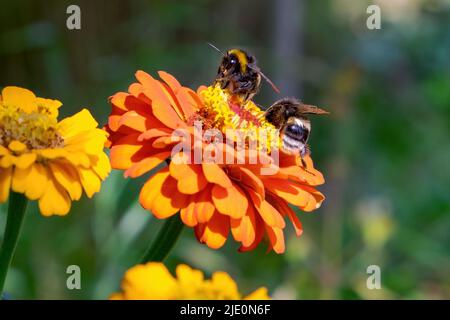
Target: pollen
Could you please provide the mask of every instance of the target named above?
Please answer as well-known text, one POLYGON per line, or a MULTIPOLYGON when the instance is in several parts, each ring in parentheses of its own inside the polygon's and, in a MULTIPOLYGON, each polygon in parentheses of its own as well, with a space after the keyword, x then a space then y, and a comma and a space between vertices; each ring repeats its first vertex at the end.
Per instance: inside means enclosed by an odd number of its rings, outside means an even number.
POLYGON ((265 119, 264 112, 251 100, 245 101, 235 96, 231 95, 221 88, 219 84, 207 87, 199 93, 203 101, 204 107, 199 112, 205 120, 212 124, 212 127, 218 129, 224 133, 228 130, 233 130, 241 132, 247 137, 258 140, 259 144, 258 150, 262 148, 262 144, 270 150, 269 144, 275 143, 280 146, 278 129, 265 119))
POLYGON ((42 104, 37 104, 35 109, 23 109, 19 107, 2 104, 0 110, 0 145, 7 147, 11 142, 18 141, 22 143, 29 149, 34 149, 55 148, 62 147, 64 143, 63 139, 58 132, 57 111, 56 101, 54 108, 50 103, 42 104))

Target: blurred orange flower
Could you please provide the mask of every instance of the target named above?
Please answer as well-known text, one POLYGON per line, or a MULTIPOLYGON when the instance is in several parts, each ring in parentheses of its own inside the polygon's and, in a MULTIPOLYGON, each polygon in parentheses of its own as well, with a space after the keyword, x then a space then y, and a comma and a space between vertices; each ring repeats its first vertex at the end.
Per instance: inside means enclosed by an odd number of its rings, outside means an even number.
POLYGON ((197 92, 183 86, 172 76, 165 72, 159 72, 160 80, 155 79, 143 71, 137 71, 136 76, 138 82, 131 84, 127 92, 119 92, 111 97, 112 112, 105 130, 109 133, 108 145, 111 149, 111 163, 113 168, 125 170, 125 177, 137 178, 165 162, 169 163, 151 176, 140 191, 140 202, 145 209, 149 210, 158 218, 164 219, 179 213, 184 224, 194 228, 197 239, 215 249, 223 246, 230 232, 235 240, 241 244, 240 251, 253 250, 265 236, 269 241, 269 248, 278 253, 285 252, 284 231, 286 216, 292 223, 298 236, 302 233, 302 226, 295 212, 288 204, 295 206, 304 211, 312 211, 320 206, 325 197, 313 187, 324 182, 322 174, 314 168, 310 157, 305 158, 307 168, 300 167, 300 158, 280 152, 278 163, 261 161, 271 155, 258 150, 258 161, 254 162, 246 144, 243 154, 235 152, 236 144, 196 137, 195 122, 200 121, 202 130, 215 130, 223 134, 228 129, 240 130, 246 134, 253 130, 266 130, 270 139, 274 138, 275 127, 265 121, 264 114, 252 101, 242 102, 230 96, 218 86, 200 87, 197 92), (231 160, 223 163, 202 159, 197 163, 195 153, 200 149, 216 158, 231 160), (276 169, 272 175, 261 174, 263 168, 276 169), (181 143, 186 147, 175 152, 173 148, 181 143), (174 134, 183 129, 184 135, 174 134), (194 155, 185 150, 194 150, 194 155))

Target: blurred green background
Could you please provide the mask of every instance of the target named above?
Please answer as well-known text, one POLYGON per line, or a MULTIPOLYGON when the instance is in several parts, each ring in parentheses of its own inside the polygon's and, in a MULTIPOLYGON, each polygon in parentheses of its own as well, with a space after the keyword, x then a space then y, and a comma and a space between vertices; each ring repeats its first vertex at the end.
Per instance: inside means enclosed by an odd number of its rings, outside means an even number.
MULTIPOLYGON (((450 0, 378 0, 297 1, 293 0, 201 1, 91 1, 21 0, 2 3, 0 14, 0 87, 16 85, 28 88, 40 96, 60 99, 63 103, 61 118, 88 107, 101 124, 105 124, 110 108, 106 99, 115 92, 126 90, 138 68, 153 74, 160 69, 172 73, 185 85, 195 88, 213 81, 220 56, 207 45, 207 40, 224 49, 237 46, 247 49, 257 56, 262 69, 280 88, 283 96, 298 96, 308 103, 318 105, 332 112, 330 117, 314 118, 311 145, 315 164, 326 176, 326 184, 320 188, 327 197, 323 207, 313 213, 299 213, 305 233, 297 239, 290 225, 286 227, 287 252, 283 255, 267 254, 264 244, 251 253, 238 253, 236 243, 230 239, 225 248, 215 251, 197 243, 191 229, 186 229, 167 263, 170 269, 182 261, 209 273, 218 270, 227 271, 235 278, 244 294, 264 284, 275 299, 362 299, 383 298, 406 299, 450 299, 450 0), (380 31, 366 28, 367 6, 372 3, 380 5, 382 22, 380 31), (66 8, 72 4, 80 5, 82 30, 66 29, 66 8), (380 265, 382 290, 369 290, 366 286, 368 265, 380 265)), ((118 289, 123 272, 137 261, 162 225, 138 205, 137 196, 144 180, 124 180, 121 172, 113 171, 96 197, 75 203, 69 216, 46 218, 39 215, 35 202, 29 207, 22 236, 5 288, 11 299, 102 299, 118 289), (81 266, 82 290, 66 289, 66 267, 73 264, 81 266)), ((264 83, 256 102, 266 107, 279 97, 264 83)), ((3 233, 6 204, 0 207, 0 237, 3 233)))

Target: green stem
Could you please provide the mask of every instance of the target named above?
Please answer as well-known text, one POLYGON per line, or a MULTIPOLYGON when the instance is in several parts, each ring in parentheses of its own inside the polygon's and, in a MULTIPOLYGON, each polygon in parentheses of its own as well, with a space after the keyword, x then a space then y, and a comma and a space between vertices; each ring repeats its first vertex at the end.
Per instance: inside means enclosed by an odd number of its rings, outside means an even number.
POLYGON ((158 234, 155 240, 154 240, 142 259, 142 263, 153 261, 158 262, 163 261, 171 250, 175 244, 181 233, 183 229, 184 225, 180 219, 179 214, 175 214, 175 215, 167 219, 158 234))
POLYGON ((3 292, 3 289, 8 270, 12 260, 19 236, 27 205, 28 199, 23 194, 12 192, 9 197, 9 202, 7 218, 3 241, 0 250, 0 299, 3 292))

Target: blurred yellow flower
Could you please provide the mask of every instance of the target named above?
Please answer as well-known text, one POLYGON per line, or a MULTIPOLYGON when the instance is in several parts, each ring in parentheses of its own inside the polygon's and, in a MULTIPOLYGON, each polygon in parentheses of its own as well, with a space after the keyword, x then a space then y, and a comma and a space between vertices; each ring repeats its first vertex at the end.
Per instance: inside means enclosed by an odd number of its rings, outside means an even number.
POLYGON ((104 145, 107 138, 107 132, 97 128, 98 123, 94 119, 88 110, 84 109, 73 116, 58 122, 58 110, 62 103, 56 100, 37 98, 34 93, 26 89, 11 86, 4 88, 0 96, 0 203, 8 200, 10 190, 24 194, 29 200, 38 200, 41 214, 45 216, 67 214, 71 206, 71 201, 80 199, 83 189, 89 198, 100 189, 101 183, 108 175, 111 169, 108 157, 103 151, 104 145))
POLYGON ((263 300, 270 299, 266 288, 262 287, 258 289, 246 297, 242 297, 234 280, 226 272, 215 272, 210 280, 204 279, 203 273, 199 270, 195 270, 184 264, 178 265, 176 269, 176 278, 174 278, 162 263, 151 262, 134 266, 127 271, 122 282, 122 292, 112 294, 110 299, 115 300, 238 300, 242 299, 251 300, 263 300))

